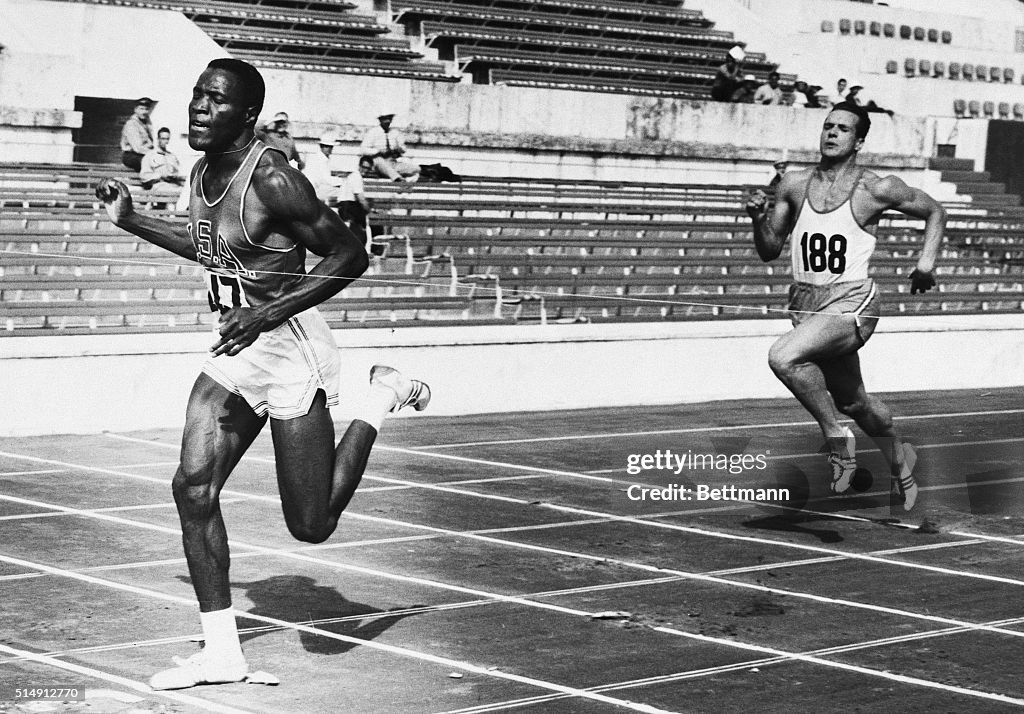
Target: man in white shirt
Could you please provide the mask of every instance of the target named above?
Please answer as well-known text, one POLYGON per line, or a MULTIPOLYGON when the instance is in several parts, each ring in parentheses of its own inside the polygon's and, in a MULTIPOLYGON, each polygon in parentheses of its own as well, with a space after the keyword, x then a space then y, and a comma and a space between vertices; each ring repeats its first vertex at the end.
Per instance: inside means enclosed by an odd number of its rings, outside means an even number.
POLYGON ((331 156, 339 136, 332 130, 328 130, 321 137, 319 141, 319 151, 309 155, 303 170, 304 175, 308 178, 314 189, 318 199, 330 206, 334 206, 338 204, 341 180, 333 175, 331 169, 331 156))
POLYGON ((168 148, 170 137, 170 129, 163 127, 157 131, 157 147, 145 154, 141 161, 139 177, 143 187, 155 194, 162 194, 171 199, 168 203, 174 203, 180 194, 183 186, 186 182, 186 176, 182 173, 179 159, 168 148))
POLYGON ((405 181, 414 182, 418 180, 420 170, 419 166, 403 157, 406 151, 403 138, 399 132, 390 128, 395 114, 387 113, 378 116, 379 126, 370 128, 364 137, 360 147, 360 156, 371 160, 374 171, 378 176, 395 181, 405 181))
POLYGON ((755 93, 754 98, 754 103, 764 105, 781 105, 783 102, 783 92, 779 84, 780 76, 778 72, 773 71, 769 75, 768 82, 760 86, 755 93))

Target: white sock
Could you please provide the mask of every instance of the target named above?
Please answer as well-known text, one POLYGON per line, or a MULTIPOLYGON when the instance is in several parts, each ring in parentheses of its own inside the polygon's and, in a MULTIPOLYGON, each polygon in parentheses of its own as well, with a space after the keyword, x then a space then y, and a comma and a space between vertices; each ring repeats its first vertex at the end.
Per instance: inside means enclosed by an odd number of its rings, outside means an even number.
POLYGON ((397 395, 392 389, 380 384, 372 384, 365 400, 355 412, 355 418, 372 425, 379 434, 385 418, 397 402, 397 395))
POLYGON ((210 612, 200 612, 200 617, 205 640, 204 652, 209 655, 220 658, 230 659, 243 657, 233 607, 222 610, 210 612))

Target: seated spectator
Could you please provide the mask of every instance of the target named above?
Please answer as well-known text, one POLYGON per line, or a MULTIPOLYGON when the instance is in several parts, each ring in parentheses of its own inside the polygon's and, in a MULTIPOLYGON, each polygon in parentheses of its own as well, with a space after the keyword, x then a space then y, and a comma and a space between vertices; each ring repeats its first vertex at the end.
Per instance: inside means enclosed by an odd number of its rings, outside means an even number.
POLYGON ((269 146, 281 152, 290 162, 294 161, 297 167, 301 171, 305 165, 301 156, 297 150, 295 142, 289 131, 290 122, 288 114, 284 112, 279 112, 270 120, 266 122, 261 128, 257 128, 256 137, 269 146))
POLYGON ((806 88, 805 94, 807 99, 806 108, 824 108, 826 105, 825 101, 821 92, 823 88, 819 85, 811 85, 806 88))
POLYGON ((809 100, 807 95, 808 87, 806 82, 802 80, 797 80, 794 84, 793 90, 788 96, 786 103, 792 106, 799 107, 807 107, 809 100))
POLYGON ((774 192, 778 184, 780 183, 788 168, 788 160, 784 157, 773 163, 774 174, 768 184, 768 192, 774 192))
POLYGON ((830 98, 830 104, 834 106, 834 105, 845 101, 848 93, 847 87, 849 82, 844 78, 840 78, 837 82, 835 95, 830 98))
POLYGON ((780 74, 774 71, 769 74, 767 83, 761 85, 756 91, 753 100, 755 104, 770 105, 781 105, 783 102, 783 92, 779 84, 780 74))
POLYGON ((895 114, 892 110, 884 108, 876 104, 873 99, 865 97, 862 93, 864 88, 858 85, 849 88, 847 95, 847 101, 862 107, 868 112, 885 113, 891 117, 895 114))
POLYGON ((742 83, 740 79, 742 67, 742 62, 745 58, 745 52, 739 46, 735 46, 729 50, 724 64, 719 66, 712 84, 711 99, 718 101, 732 101, 732 96, 742 83))
POLYGON ((342 219, 357 236, 362 237, 366 235, 367 223, 367 216, 371 208, 371 204, 365 193, 363 177, 372 175, 374 171, 372 162, 368 157, 364 157, 359 160, 357 169, 349 173, 341 185, 339 192, 338 213, 342 219))
POLYGON ((379 125, 368 130, 360 146, 360 156, 371 160, 374 171, 377 176, 395 181, 405 181, 414 182, 418 180, 420 167, 403 157, 406 152, 403 136, 396 130, 391 129, 394 113, 386 113, 378 116, 379 125))
POLYGON ((755 98, 757 87, 757 78, 752 74, 748 74, 743 77, 743 84, 732 94, 731 101, 734 103, 753 103, 755 98))
POLYGON ((186 181, 186 177, 181 171, 180 161, 168 148, 170 137, 170 129, 163 127, 157 131, 157 147, 145 154, 141 161, 139 176, 142 187, 150 191, 154 194, 164 194, 172 199, 169 203, 175 203, 186 181))
POLYGON ((334 176, 331 170, 330 160, 335 146, 339 140, 336 131, 328 130, 319 138, 319 151, 310 155, 303 168, 303 172, 313 186, 318 198, 329 206, 334 206, 338 204, 341 180, 334 176))
POLYGON ((125 166, 136 171, 140 170, 143 156, 154 148, 153 131, 150 115, 157 102, 147 97, 143 97, 137 100, 133 114, 126 122, 122 129, 120 146, 122 151, 122 161, 125 166))

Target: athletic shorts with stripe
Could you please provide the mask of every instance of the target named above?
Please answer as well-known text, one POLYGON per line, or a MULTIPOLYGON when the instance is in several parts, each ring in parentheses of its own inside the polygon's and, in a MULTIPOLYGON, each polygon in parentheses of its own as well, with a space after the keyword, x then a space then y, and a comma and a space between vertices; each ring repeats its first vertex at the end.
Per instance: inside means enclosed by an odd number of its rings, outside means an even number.
POLYGON ((203 372, 231 392, 243 397, 256 414, 282 420, 300 417, 308 412, 317 391, 322 389, 326 393, 328 407, 339 404, 340 356, 329 327, 319 311, 312 308, 291 318, 279 327, 261 334, 254 343, 234 356, 222 355, 212 357, 203 365, 203 372))
POLYGON ((870 338, 874 331, 881 313, 879 292, 873 279, 828 284, 819 286, 803 283, 794 283, 789 289, 789 307, 791 320, 796 327, 813 314, 820 313, 853 315, 855 319, 855 328, 862 345, 870 338))

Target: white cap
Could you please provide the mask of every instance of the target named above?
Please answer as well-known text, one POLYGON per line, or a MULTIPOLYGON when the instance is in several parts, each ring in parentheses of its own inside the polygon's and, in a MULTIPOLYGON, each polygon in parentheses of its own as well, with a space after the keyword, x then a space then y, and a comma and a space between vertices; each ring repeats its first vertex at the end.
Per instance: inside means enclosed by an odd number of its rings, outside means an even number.
POLYGON ((333 146, 337 144, 339 140, 339 136, 338 131, 332 128, 326 130, 321 136, 318 143, 322 146, 333 146))
POLYGON ((757 79, 755 75, 751 74, 745 74, 743 78, 744 81, 757 81, 757 79))
POLYGON ((746 54, 744 50, 741 46, 737 45, 731 48, 728 52, 728 55, 738 62, 745 59, 746 54))

